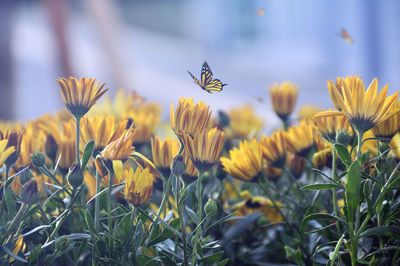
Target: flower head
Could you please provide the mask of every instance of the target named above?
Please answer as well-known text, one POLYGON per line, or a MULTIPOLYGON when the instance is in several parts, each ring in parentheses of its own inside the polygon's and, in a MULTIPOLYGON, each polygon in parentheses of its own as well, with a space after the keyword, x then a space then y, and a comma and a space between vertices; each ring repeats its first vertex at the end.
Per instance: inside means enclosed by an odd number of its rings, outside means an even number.
POLYGON ((91 78, 86 79, 85 76, 78 81, 75 77, 71 77, 67 78, 59 78, 57 81, 59 85, 63 100, 68 110, 76 117, 81 117, 85 115, 96 102, 108 89, 108 88, 103 89, 106 83, 100 84, 99 80, 96 84, 96 80, 91 78))
POLYGON ((400 102, 396 101, 392 106, 389 112, 389 118, 380 123, 379 123, 372 128, 373 132, 376 137, 387 139, 386 140, 388 143, 394 135, 400 131, 400 102))
MULTIPOLYGON (((351 79, 341 80, 341 89, 339 89, 331 83, 330 87, 331 97, 333 102, 336 102, 352 126, 359 132, 365 132, 373 127, 377 124, 387 119, 390 115, 390 108, 396 100, 398 96, 398 92, 386 98, 388 88, 387 84, 378 94, 378 82, 375 77, 366 91, 362 79, 351 79)), ((338 115, 338 112, 330 111, 329 111, 318 114, 318 116, 327 116, 338 115)))
POLYGON ((134 143, 135 145, 144 143, 149 141, 152 136, 153 136, 160 121, 161 109, 160 105, 153 103, 143 104, 132 109, 123 116, 123 117, 134 120, 135 126, 135 134, 134 143))
POLYGON ((254 112, 253 108, 250 106, 243 106, 245 107, 237 108, 232 110, 228 113, 229 117, 230 125, 235 136, 241 138, 247 138, 257 136, 263 127, 264 123, 263 119, 257 116, 254 112))
POLYGON ((221 151, 223 147, 224 133, 216 128, 207 131, 206 130, 198 132, 194 134, 193 139, 189 134, 184 131, 178 132, 178 136, 179 136, 183 143, 187 153, 193 163, 199 171, 208 169, 215 165, 219 160, 221 151))
POLYGON ((153 180, 154 178, 149 169, 145 168, 137 167, 135 171, 131 168, 125 169, 124 174, 125 182, 124 191, 124 195, 126 199, 136 206, 142 205, 148 201, 152 193, 153 189, 153 180))
POLYGON ((254 139, 250 141, 245 140, 239 143, 239 148, 236 147, 229 151, 229 157, 231 158, 222 157, 221 161, 224 171, 230 175, 240 180, 245 181, 257 181, 258 177, 259 177, 263 170, 263 166, 262 162, 263 158, 262 146, 254 139))
POLYGON ((18 131, 10 131, 8 130, 4 132, 0 131, 0 140, 7 140, 7 142, 6 147, 2 150, 7 151, 8 148, 13 147, 14 151, 10 154, 8 154, 9 152, 10 151, 6 152, 7 156, 7 158, 4 162, 7 167, 12 167, 16 162, 20 154, 21 148, 22 136, 22 132, 18 131))
POLYGON ((331 142, 335 142, 337 133, 341 130, 346 130, 350 135, 354 134, 350 124, 347 119, 344 115, 338 114, 339 115, 331 116, 320 116, 316 115, 313 119, 313 121, 316 127, 323 137, 327 140, 331 142))
POLYGON ((80 139, 82 144, 80 148, 82 153, 87 143, 94 139, 94 150, 93 155, 95 156, 101 152, 107 145, 123 136, 130 128, 126 129, 128 121, 127 120, 121 121, 116 122, 112 116, 104 117, 94 116, 89 118, 83 117, 81 121, 81 130, 80 139))
MULTIPOLYGON (((273 223, 282 222, 283 218, 275 207, 272 201, 264 197, 256 196, 251 196, 251 194, 247 193, 250 197, 247 196, 244 201, 240 202, 232 208, 237 211, 237 216, 244 216, 251 213, 256 212, 261 212, 269 221, 269 222, 273 223)), ((283 206, 281 202, 274 202, 279 209, 283 206)), ((240 194, 243 195, 244 193, 240 194)))
POLYGON ((353 88, 360 85, 358 84, 362 83, 362 81, 360 76, 356 76, 352 75, 348 76, 344 79, 339 77, 337 78, 335 83, 331 80, 327 82, 328 87, 331 98, 334 105, 337 110, 341 111, 342 109, 341 104, 340 106, 339 102, 335 96, 338 92, 343 98, 344 94, 343 90, 344 82, 349 83, 351 88, 353 88))
POLYGON ((172 139, 168 137, 163 141, 157 136, 151 139, 151 145, 153 160, 155 167, 161 172, 164 177, 168 178, 171 172, 170 167, 173 159, 178 152, 179 148, 179 143, 176 139, 172 139))
POLYGON ((15 150, 15 147, 11 146, 12 147, 7 147, 7 142, 9 141, 6 139, 2 139, 4 140, 0 140, 0 166, 1 168, 3 164, 11 154, 13 154, 15 150))
POLYGON ((280 86, 275 82, 270 89, 270 94, 271 100, 273 107, 274 112, 283 120, 286 120, 291 113, 293 112, 296 102, 299 89, 296 86, 289 82, 283 82, 280 86))
POLYGON ((290 127, 287 132, 284 133, 285 142, 287 146, 289 151, 303 157, 307 157, 308 154, 312 148, 314 144, 314 126, 310 123, 305 120, 303 120, 299 125, 290 127))
POLYGON ((131 155, 134 150, 134 147, 132 146, 134 134, 133 132, 126 132, 123 136, 113 141, 105 147, 101 153, 101 156, 107 161, 118 160, 122 160, 126 159, 131 155))
POLYGON ((189 99, 181 97, 179 101, 174 114, 173 103, 171 103, 170 120, 171 125, 172 129, 176 132, 182 130, 186 132, 192 137, 197 132, 204 131, 207 127, 209 123, 211 115, 211 111, 209 110, 209 106, 201 101, 195 105, 192 98, 189 99))
POLYGON ((263 136, 261 139, 260 143, 262 147, 263 153, 263 157, 267 162, 270 165, 274 167, 280 168, 284 165, 286 157, 287 147, 286 149, 286 144, 284 138, 283 132, 279 130, 274 133, 271 137, 267 137, 263 136))

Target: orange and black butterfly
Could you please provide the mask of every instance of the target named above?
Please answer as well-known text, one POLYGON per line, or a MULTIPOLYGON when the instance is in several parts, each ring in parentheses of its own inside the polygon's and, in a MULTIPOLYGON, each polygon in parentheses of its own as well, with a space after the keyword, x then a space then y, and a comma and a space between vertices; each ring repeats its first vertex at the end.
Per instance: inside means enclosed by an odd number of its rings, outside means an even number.
POLYGON ((220 92, 226 84, 222 84, 222 82, 218 79, 212 79, 213 75, 211 70, 206 61, 205 61, 202 67, 201 74, 201 81, 199 81, 189 70, 188 72, 196 84, 197 84, 204 90, 211 94, 213 93, 211 92, 220 92))

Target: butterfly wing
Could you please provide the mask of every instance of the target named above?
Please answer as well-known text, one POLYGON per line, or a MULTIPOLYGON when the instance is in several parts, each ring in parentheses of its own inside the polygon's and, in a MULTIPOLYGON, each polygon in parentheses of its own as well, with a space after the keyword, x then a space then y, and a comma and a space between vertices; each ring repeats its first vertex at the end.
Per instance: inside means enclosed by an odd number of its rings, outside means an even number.
POLYGON ((208 85, 211 81, 213 76, 213 74, 207 62, 205 61, 203 64, 201 72, 201 81, 204 87, 208 85))
POLYGON ((189 71, 188 72, 190 76, 191 76, 195 83, 199 85, 199 86, 203 88, 203 87, 199 80, 189 71))
POLYGON ((208 93, 212 94, 212 92, 218 92, 222 91, 223 87, 227 85, 228 84, 222 84, 222 83, 219 79, 215 79, 210 82, 210 83, 205 86, 204 87, 204 91, 205 89, 208 93))

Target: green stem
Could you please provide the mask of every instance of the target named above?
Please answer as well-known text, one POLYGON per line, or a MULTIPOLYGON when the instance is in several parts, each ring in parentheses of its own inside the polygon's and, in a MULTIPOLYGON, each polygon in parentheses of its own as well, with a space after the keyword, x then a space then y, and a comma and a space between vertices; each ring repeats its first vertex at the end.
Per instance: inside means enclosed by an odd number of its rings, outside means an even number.
POLYGON ((80 123, 81 117, 77 117, 79 116, 75 117, 76 119, 76 159, 78 164, 80 165, 79 151, 81 150, 79 150, 80 134, 80 123))
POLYGON ((6 184, 9 177, 9 168, 10 167, 6 166, 6 172, 5 179, 3 185, 2 201, 0 202, 2 202, 0 210, 0 217, 3 217, 3 213, 5 206, 6 202, 5 200, 6 188, 7 190, 6 184))
MULTIPOLYGON (((95 228, 96 232, 99 232, 100 230, 100 200, 98 195, 95 199, 95 228)), ((96 171, 95 177, 96 179, 96 195, 99 193, 101 188, 100 187, 101 178, 97 170, 96 171)))
MULTIPOLYGON (((182 235, 183 253, 183 260, 182 264, 183 266, 187 265, 187 245, 186 240, 184 223, 183 208, 183 203, 180 202, 180 191, 181 177, 176 176, 176 199, 177 209, 180 220, 181 231, 182 235)), ((185 185, 184 187, 183 191, 185 189, 185 185)))
MULTIPOLYGON (((332 179, 336 181, 337 177, 336 170, 336 159, 337 155, 335 147, 333 147, 332 152, 332 170, 331 175, 332 173, 332 179)), ((332 198, 334 211, 335 216, 338 217, 339 215, 338 206, 337 204, 336 191, 335 189, 331 189, 332 194, 332 198)), ((335 222, 336 226, 336 227, 340 235, 342 235, 342 233, 338 221, 335 222)))
POLYGON ((112 203, 112 187, 114 174, 113 171, 110 171, 109 178, 108 194, 107 205, 108 221, 108 225, 109 233, 112 234, 112 219, 111 215, 112 203))
POLYGON ((197 192, 198 214, 198 220, 199 224, 197 228, 195 236, 195 240, 193 243, 194 247, 193 252, 192 262, 192 266, 196 265, 197 254, 197 250, 198 242, 199 242, 202 231, 202 227, 200 224, 202 220, 202 208, 203 210, 202 201, 202 185, 203 171, 199 170, 199 174, 196 185, 197 192))
POLYGON ((11 234, 14 227, 18 224, 21 217, 25 212, 28 206, 27 204, 23 203, 22 203, 16 215, 11 222, 4 235, 6 237, 11 234))

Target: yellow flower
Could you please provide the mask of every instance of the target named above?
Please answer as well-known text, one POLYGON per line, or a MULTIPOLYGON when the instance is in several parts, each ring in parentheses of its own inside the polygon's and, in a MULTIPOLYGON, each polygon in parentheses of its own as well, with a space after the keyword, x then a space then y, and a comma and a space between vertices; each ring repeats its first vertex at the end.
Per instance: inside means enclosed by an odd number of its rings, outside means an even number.
POLYGON ((135 133, 134 144, 141 144, 147 142, 153 136, 160 121, 161 109, 160 105, 154 103, 152 104, 144 104, 134 108, 123 116, 123 117, 131 119, 134 121, 135 129, 135 133))
POLYGON ((319 152, 314 153, 312 159, 314 164, 316 168, 321 169, 325 168, 323 167, 327 167, 331 168, 332 166, 332 146, 331 146, 324 149, 317 151, 319 152))
POLYGON ((211 111, 209 110, 209 106, 201 101, 195 105, 192 98, 189 99, 181 97, 179 100, 175 113, 174 112, 173 103, 171 103, 170 120, 171 126, 175 132, 182 130, 186 131, 190 136, 194 136, 194 133, 204 131, 207 127, 209 123, 211 115, 211 111))
POLYGON ((195 133, 193 139, 187 132, 183 131, 177 133, 181 139, 183 143, 188 155, 196 167, 199 171, 203 171, 207 170, 211 167, 218 163, 223 146, 224 137, 224 133, 216 128, 214 128, 208 131, 202 131, 195 133))
POLYGON ((331 98, 334 105, 337 110, 341 111, 342 109, 337 98, 333 95, 337 95, 335 94, 338 93, 342 96, 343 99, 344 95, 343 90, 344 82, 350 84, 350 88, 358 87, 360 83, 362 83, 361 77, 350 75, 352 76, 348 76, 344 79, 339 77, 337 78, 335 83, 331 80, 327 82, 328 87, 331 98))
POLYGON ((11 154, 15 151, 15 147, 11 146, 12 147, 7 147, 7 144, 8 140, 6 139, 2 139, 4 140, 0 140, 0 168, 1 168, 3 164, 11 154))
POLYGON ((284 133, 285 142, 287 146, 289 151, 303 157, 307 157, 308 154, 312 148, 314 144, 314 126, 305 120, 303 120, 299 125, 290 127, 287 132, 284 133))
POLYGON ((186 169, 183 175, 182 174, 182 178, 186 183, 190 183, 194 181, 195 181, 199 174, 197 169, 188 156, 186 155, 187 151, 184 151, 184 157, 186 168, 186 169))
POLYGON ((57 159, 60 158, 59 165, 60 170, 65 174, 72 165, 76 160, 76 156, 75 152, 76 146, 76 140, 74 124, 72 120, 71 121, 63 123, 63 129, 61 134, 56 137, 58 140, 57 159))
POLYGON ((271 104, 272 102, 274 112, 283 120, 286 120, 293 111, 296 103, 299 88, 289 82, 283 82, 280 86, 276 83, 274 83, 270 90, 271 104))
MULTIPOLYGON (((283 221, 283 218, 275 207, 271 200, 264 197, 257 196, 253 196, 250 198, 240 202, 232 208, 237 211, 236 216, 244 216, 251 213, 256 212, 261 212, 268 219, 270 223, 277 223, 283 221)), ((278 202, 274 202, 279 208, 283 207, 282 203, 278 202)))
POLYGON ((280 129, 279 131, 274 132, 271 137, 267 137, 263 136, 261 139, 260 144, 262 148, 263 152, 263 157, 267 162, 270 166, 276 167, 279 168, 283 167, 285 162, 287 149, 286 146, 283 133, 280 129))
POLYGON ((298 118, 301 120, 306 119, 310 119, 317 113, 322 111, 322 108, 317 106, 311 105, 303 105, 298 111, 298 118))
MULTIPOLYGON (((372 128, 377 124, 387 119, 390 115, 390 108, 396 100, 398 96, 398 92, 386 98, 388 88, 387 84, 378 94, 378 82, 375 77, 366 91, 362 81, 360 80, 356 82, 351 82, 347 80, 342 80, 341 91, 336 86, 330 85, 333 102, 337 102, 340 108, 353 127, 359 132, 363 132, 363 133, 372 128)), ((317 116, 328 116, 337 115, 341 113, 333 111, 328 111, 317 114, 317 116)))
POLYGON ((290 156, 286 158, 289 162, 289 169, 292 174, 295 178, 299 179, 303 173, 305 168, 306 160, 302 157, 295 154, 290 154, 290 156))
POLYGON ((228 114, 230 123, 230 127, 231 127, 235 137, 244 138, 251 138, 257 136, 263 127, 264 123, 263 119, 257 116, 254 112, 252 106, 246 106, 231 110, 228 114))
POLYGON ((153 161, 156 167, 162 174, 166 178, 170 177, 171 172, 170 167, 173 159, 179 150, 179 143, 176 139, 172 139, 168 137, 163 141, 157 136, 151 139, 151 147, 152 151, 153 161))
POLYGON ((148 168, 137 167, 135 171, 131 168, 125 169, 124 174, 125 181, 124 192, 125 198, 129 201, 135 206, 141 205, 147 202, 152 194, 153 188, 153 176, 148 168))
POLYGON ((235 178, 244 181, 256 181, 261 174, 263 170, 262 157, 263 154, 261 145, 254 139, 250 141, 245 140, 239 143, 239 148, 234 147, 229 153, 230 158, 222 157, 221 161, 224 171, 235 178))
POLYGON ((105 147, 101 153, 101 156, 107 161, 118 160, 122 160, 126 159, 133 153, 134 149, 132 145, 133 142, 134 132, 126 132, 123 136, 118 139, 113 141, 105 147))
POLYGON ((115 122, 114 117, 111 116, 105 117, 94 116, 89 118, 83 117, 81 121, 81 130, 80 139, 82 144, 80 147, 82 153, 87 143, 94 139, 94 151, 93 153, 94 157, 102 151, 107 145, 123 136, 123 134, 127 132, 127 120, 123 121, 115 122))
POLYGON ((21 146, 21 150, 20 155, 15 165, 16 169, 20 169, 27 166, 31 165, 31 159, 30 155, 35 152, 38 151, 44 152, 45 148, 46 135, 38 126, 36 123, 31 121, 27 123, 27 126, 24 132, 24 135, 22 139, 21 146))
POLYGON ((386 138, 380 140, 383 141, 390 142, 391 138, 398 132, 400 131, 400 102, 396 101, 392 106, 390 112, 389 118, 380 123, 379 123, 373 127, 373 132, 375 136, 381 138, 386 138))
MULTIPOLYGON (((335 142, 336 136, 336 135, 341 129, 345 130, 351 135, 353 135, 353 131, 350 124, 347 119, 344 115, 340 114, 333 116, 318 116, 318 113, 313 119, 313 121, 318 130, 325 139, 331 142, 335 142)), ((331 111, 333 110, 328 110, 331 111)))
MULTIPOLYGON (((7 155, 7 157, 4 162, 6 166, 10 168, 14 165, 18 158, 20 154, 22 138, 22 132, 18 131, 12 131, 8 130, 4 132, 0 131, 0 140, 7 140, 6 148, 5 146, 4 150, 6 150, 11 147, 13 147, 14 151, 10 154, 7 155)), ((8 153, 10 152, 5 152, 8 153)))
POLYGON ((87 79, 83 77, 79 81, 73 77, 67 78, 59 78, 57 81, 59 85, 63 100, 68 110, 76 117, 81 117, 87 113, 90 109, 96 102, 108 89, 108 88, 103 89, 105 83, 100 85, 100 81, 98 81, 97 84, 95 79, 89 78, 87 79))
POLYGON ((400 135, 398 132, 392 139, 389 145, 392 149, 391 151, 397 159, 400 159, 400 135))
MULTIPOLYGON (((23 238, 21 234, 20 234, 18 239, 16 240, 14 248, 12 251, 12 253, 16 254, 17 256, 20 251, 23 253, 25 252, 26 248, 26 244, 23 240, 23 238)), ((10 257, 9 260, 10 263, 14 261, 15 259, 12 257, 10 257)), ((15 238, 18 235, 14 235, 15 238)), ((8 256, 7 254, 6 256, 8 256)), ((11 236, 10 237, 11 239, 11 236)))
POLYGON ((279 179, 283 173, 283 170, 280 168, 273 167, 269 165, 265 165, 264 167, 264 171, 266 178, 272 181, 276 181, 279 180, 279 179))

